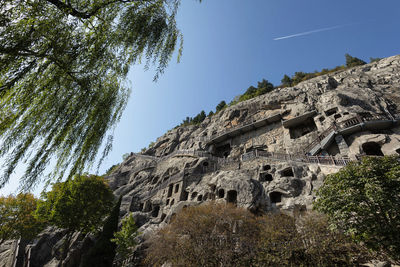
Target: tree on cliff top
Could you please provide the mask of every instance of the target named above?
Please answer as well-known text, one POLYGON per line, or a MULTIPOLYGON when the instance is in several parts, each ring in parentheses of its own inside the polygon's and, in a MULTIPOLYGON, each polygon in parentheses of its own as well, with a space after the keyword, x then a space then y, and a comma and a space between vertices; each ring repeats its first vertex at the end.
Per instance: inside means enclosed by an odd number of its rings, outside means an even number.
POLYGON ((362 65, 366 64, 366 62, 356 57, 352 57, 351 55, 347 54, 345 54, 346 64, 347 67, 353 67, 362 65))
POLYGON ((124 82, 131 65, 144 59, 147 68, 150 64, 155 64, 157 68, 155 79, 163 72, 180 42, 178 61, 182 47, 182 36, 176 24, 176 16, 181 0, 95 0, 75 1, 53 0, 30 1, 14 0, 1 0, 0 5, 0 134, 1 140, 0 157, 6 157, 7 165, 3 174, 0 178, 0 188, 6 184, 18 163, 26 159, 28 163, 22 183, 23 189, 28 189, 36 183, 52 157, 56 158, 56 164, 51 177, 63 177, 66 173, 69 179, 76 173, 82 172, 87 164, 93 164, 101 144, 105 141, 105 148, 100 159, 103 159, 111 148, 112 136, 111 130, 119 120, 129 97, 129 90, 124 82))

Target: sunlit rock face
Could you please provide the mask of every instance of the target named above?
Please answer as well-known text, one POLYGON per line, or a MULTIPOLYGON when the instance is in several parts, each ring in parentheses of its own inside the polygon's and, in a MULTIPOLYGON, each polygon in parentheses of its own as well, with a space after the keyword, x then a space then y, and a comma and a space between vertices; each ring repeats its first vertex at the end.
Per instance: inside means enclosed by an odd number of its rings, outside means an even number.
POLYGON ((344 165, 365 155, 381 156, 400 153, 400 129, 398 120, 400 99, 400 56, 395 56, 366 65, 317 77, 291 87, 277 89, 272 92, 226 108, 211 117, 207 117, 200 125, 175 128, 157 139, 154 145, 142 154, 132 154, 107 178, 116 195, 123 195, 121 217, 132 212, 145 236, 169 221, 174 214, 185 207, 211 201, 230 202, 256 213, 280 210, 290 213, 311 208, 316 192, 327 174, 336 172, 344 165))
MULTIPOLYGON (((365 155, 381 155, 400 154, 400 128, 398 120, 400 111, 400 56, 395 56, 366 65, 310 79, 293 87, 279 88, 267 94, 233 105, 206 119, 200 125, 175 128, 157 139, 154 145, 142 154, 131 154, 106 178, 116 196, 122 196, 121 218, 132 212, 134 216, 143 240, 170 221, 175 214, 186 207, 212 201, 232 203, 245 208, 256 214, 279 210, 289 213, 311 209, 316 191, 321 186, 326 175, 337 171, 351 160, 356 160, 365 155)), ((32 257, 38 261, 44 258, 48 265, 56 261, 56 250, 44 249, 45 242, 59 243, 62 237, 58 231, 44 233, 32 251, 32 257)), ((69 256, 72 263, 79 259, 79 253, 93 242, 92 236, 81 237, 77 235, 69 256)), ((9 255, 4 248, 1 255, 9 255)))

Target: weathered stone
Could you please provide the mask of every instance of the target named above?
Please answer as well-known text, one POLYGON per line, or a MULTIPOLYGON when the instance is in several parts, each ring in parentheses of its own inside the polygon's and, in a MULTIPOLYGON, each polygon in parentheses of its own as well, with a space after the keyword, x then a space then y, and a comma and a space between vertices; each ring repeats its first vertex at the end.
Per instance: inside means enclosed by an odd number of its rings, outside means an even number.
MULTIPOLYGON (((230 202, 256 213, 279 210, 289 213, 312 208, 316 190, 320 188, 326 175, 337 171, 350 160, 366 154, 388 155, 400 153, 400 129, 399 125, 400 101, 400 56, 395 56, 366 65, 317 77, 298 84, 294 87, 280 88, 266 94, 224 109, 196 126, 178 127, 158 138, 153 146, 142 154, 131 154, 107 179, 116 196, 123 196, 120 214, 122 218, 132 211, 141 233, 139 240, 143 241, 158 229, 170 221, 177 212, 188 206, 199 205, 207 201, 230 202), (317 153, 319 157, 306 157, 317 153)), ((33 259, 43 265, 56 264, 56 252, 63 233, 53 230, 55 234, 43 233, 33 248, 33 259), (56 240, 52 248, 44 247, 48 238, 56 240)), ((72 248, 70 255, 72 260, 80 257, 72 248)))

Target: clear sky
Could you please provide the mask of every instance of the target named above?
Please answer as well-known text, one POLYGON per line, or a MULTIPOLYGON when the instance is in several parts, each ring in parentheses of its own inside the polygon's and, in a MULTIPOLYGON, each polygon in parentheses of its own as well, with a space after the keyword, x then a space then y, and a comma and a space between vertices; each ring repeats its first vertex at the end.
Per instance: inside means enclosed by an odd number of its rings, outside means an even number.
MULTIPOLYGON (((157 83, 153 82, 154 70, 144 71, 143 66, 134 66, 129 76, 132 89, 132 94, 121 121, 116 129, 113 149, 100 169, 101 174, 112 165, 121 162, 123 153, 137 152, 170 129, 181 123, 186 116, 194 116, 202 110, 209 112, 222 100, 228 102, 262 79, 266 79, 278 86, 284 74, 292 75, 297 71, 311 72, 344 64, 344 54, 348 53, 369 62, 369 57, 385 57, 400 54, 400 0, 333 0, 204 0, 201 4, 193 0, 182 0, 178 18, 178 24, 184 36, 184 49, 181 63, 177 64, 175 57, 157 83)), ((18 176, 23 174, 18 170, 12 182, 0 191, 1 195, 16 191, 18 176)))

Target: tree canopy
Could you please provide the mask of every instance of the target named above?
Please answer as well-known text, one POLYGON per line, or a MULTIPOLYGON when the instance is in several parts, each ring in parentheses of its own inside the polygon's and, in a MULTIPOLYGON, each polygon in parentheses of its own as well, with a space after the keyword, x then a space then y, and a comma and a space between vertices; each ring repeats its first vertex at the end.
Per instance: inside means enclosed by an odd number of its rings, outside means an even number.
POLYGON ((44 218, 51 223, 61 228, 67 229, 71 232, 78 231, 85 233, 92 231, 98 230, 102 223, 102 219, 107 215, 111 208, 113 201, 113 195, 111 190, 102 177, 93 175, 78 175, 66 182, 60 182, 54 184, 51 191, 42 194, 41 201, 39 201, 36 212, 37 218, 44 218))
POLYGON ((45 222, 34 217, 34 211, 36 210, 37 200, 32 194, 21 193, 16 196, 10 195, 6 197, 0 197, 0 245, 4 240, 11 239, 16 239, 20 238, 29 240, 35 237, 42 229, 45 225, 45 222))
POLYGON ((316 209, 326 214, 330 217, 332 225, 342 228, 348 233, 357 241, 361 241, 371 248, 385 251, 395 259, 400 260, 400 167, 399 158, 395 156, 387 156, 382 158, 374 157, 368 157, 363 159, 361 163, 351 163, 337 173, 328 175, 318 193, 319 197, 314 205, 316 209))
POLYGON ((51 177, 71 177, 94 163, 101 144, 105 144, 101 159, 105 157, 111 148, 112 140, 112 129, 119 120, 130 93, 125 81, 129 68, 132 64, 144 61, 147 67, 154 63, 157 67, 155 79, 163 72, 180 42, 178 60, 182 50, 182 37, 175 20, 180 0, 96 0, 74 1, 52 0, 35 1, 3 0, 0 4, 0 134, 1 138, 0 157, 5 157, 7 165, 0 179, 0 187, 7 183, 13 171, 20 162, 27 160, 26 172, 21 182, 24 189, 28 189, 37 182, 51 158, 55 158, 56 164, 51 177))
POLYGON ((354 57, 348 54, 345 54, 346 64, 347 67, 353 67, 361 65, 367 64, 366 62, 356 57, 354 57))
POLYGON ((77 175, 73 178, 65 182, 60 182, 53 184, 52 190, 42 194, 42 198, 39 202, 35 214, 36 217, 47 221, 51 224, 67 230, 63 253, 65 258, 68 249, 70 240, 74 231, 79 231, 83 233, 98 231, 102 225, 104 217, 110 212, 113 202, 114 197, 109 187, 105 182, 103 177, 92 175, 77 175))

